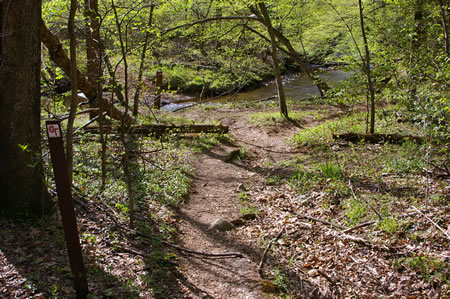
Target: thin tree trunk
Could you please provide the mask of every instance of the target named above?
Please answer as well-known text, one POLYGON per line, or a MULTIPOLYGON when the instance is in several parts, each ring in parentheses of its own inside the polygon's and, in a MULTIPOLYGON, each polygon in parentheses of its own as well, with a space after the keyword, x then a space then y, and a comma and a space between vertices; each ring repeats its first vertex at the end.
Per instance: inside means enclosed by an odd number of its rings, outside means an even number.
POLYGON ((358 0, 359 11, 360 21, 361 33, 363 38, 365 54, 365 64, 364 66, 367 78, 367 83, 370 99, 370 133, 373 134, 375 133, 375 91, 373 85, 371 76, 370 63, 370 55, 368 46, 367 37, 365 32, 364 21, 363 10, 361 0, 358 0))
MULTIPOLYGON (((325 96, 326 91, 329 90, 329 86, 317 76, 313 73, 310 67, 305 62, 301 57, 301 55, 295 50, 290 42, 281 32, 274 28, 273 27, 273 32, 275 36, 287 49, 287 51, 278 45, 276 46, 288 55, 296 62, 309 78, 313 81, 322 97, 325 96)), ((251 12, 257 16, 220 16, 208 18, 201 20, 193 22, 180 25, 164 30, 161 34, 163 35, 167 33, 184 27, 188 27, 209 22, 225 20, 237 20, 256 21, 261 23, 265 25, 264 18, 260 14, 254 7, 250 6, 251 12)), ((249 26, 251 32, 253 32, 259 35, 259 33, 253 30, 249 26)))
MULTIPOLYGON (((329 86, 316 75, 313 72, 307 63, 302 59, 300 54, 295 50, 288 38, 287 38, 278 30, 272 27, 272 31, 274 35, 278 40, 282 44, 287 48, 287 53, 300 67, 305 74, 313 81, 317 88, 321 97, 324 97, 326 93, 329 89, 329 86)), ((266 20, 265 22, 265 17, 260 15, 258 11, 254 8, 250 6, 250 10, 257 16, 257 19, 267 27, 266 20)))
POLYGON ((100 43, 101 47, 101 51, 103 54, 103 60, 110 76, 110 80, 109 85, 112 85, 113 92, 114 92, 119 102, 124 106, 125 104, 125 100, 123 95, 121 91, 122 91, 122 87, 120 83, 117 80, 115 73, 115 71, 111 63, 108 55, 106 52, 102 43, 100 43))
MULTIPOLYGON (((129 126, 126 125, 124 121, 121 121, 121 140, 124 147, 124 161, 123 165, 125 178, 126 180, 128 196, 129 224, 130 229, 134 227, 134 195, 132 187, 132 182, 130 168, 130 164, 129 143, 126 136, 128 132, 129 126)), ((128 86, 128 67, 126 46, 123 39, 122 32, 121 24, 119 20, 117 9, 114 3, 114 0, 111 0, 112 7, 114 12, 115 20, 118 31, 120 45, 123 58, 124 66, 124 74, 125 112, 127 115, 129 107, 128 86)))
POLYGON ((447 21, 448 19, 446 11, 444 4, 442 0, 439 0, 440 9, 441 13, 441 17, 443 30, 444 38, 444 47, 446 55, 449 56, 449 45, 448 34, 447 21))
MULTIPOLYGON (((99 102, 99 116, 98 120, 100 133, 101 153, 101 190, 104 190, 106 186, 106 181, 107 177, 106 172, 106 165, 107 139, 107 135, 104 131, 105 118, 104 111, 104 106, 103 102, 99 102)), ((102 74, 103 72, 102 59, 100 59, 98 69, 98 76, 99 80, 97 82, 97 94, 99 98, 103 98, 103 85, 102 74)), ((100 47, 99 58, 103 56, 102 46, 100 47)), ((112 93, 111 103, 113 103, 113 98, 114 94, 112 93)))
MULTIPOLYGON (((107 140, 107 135, 105 135, 104 128, 105 118, 103 114, 104 110, 102 104, 100 104, 99 126, 100 137, 101 149, 101 190, 104 190, 106 186, 106 177, 107 179, 106 170, 106 162, 107 140)), ((115 94, 111 94, 113 98, 113 96, 115 94)))
POLYGON ((66 148, 66 152, 67 170, 70 183, 72 186, 73 180, 73 126, 76 114, 77 104, 77 93, 78 89, 77 76, 77 69, 76 46, 76 40, 75 33, 74 22, 77 6, 77 0, 71 0, 70 5, 70 11, 69 15, 68 28, 70 43, 70 68, 71 90, 71 99, 70 110, 67 127, 66 148))
MULTIPOLYGON (((61 43, 58 38, 49 31, 42 19, 40 21, 41 36, 41 40, 49 51, 50 58, 68 75, 70 76, 70 60, 63 48, 61 43)), ((128 115, 123 113, 113 105, 113 104, 102 98, 99 98, 99 101, 103 102, 104 109, 108 114, 111 118, 118 120, 124 120, 127 124, 132 122, 132 118, 128 115)), ((82 72, 77 71, 77 78, 78 88, 85 94, 88 99, 95 98, 97 97, 97 91, 95 86, 91 85, 87 79, 80 73, 82 72)))
POLYGON ((411 41, 411 50, 410 63, 414 68, 417 63, 420 63, 421 53, 422 50, 421 47, 425 39, 424 8, 425 0, 415 0, 413 6, 414 4, 414 26, 411 41))
POLYGON ((145 61, 146 54, 148 46, 148 42, 150 37, 150 28, 152 27, 153 13, 155 6, 152 2, 150 5, 150 12, 147 26, 147 30, 145 35, 143 48, 142 51, 140 64, 139 69, 137 84, 137 86, 134 97, 133 115, 136 116, 138 113, 139 103, 140 91, 142 87, 142 79, 145 61))
POLYGON ((264 2, 259 2, 258 5, 264 18, 266 27, 268 31, 270 38, 271 42, 272 52, 273 67, 276 79, 277 88, 281 115, 287 119, 288 117, 288 113, 285 96, 283 86, 281 75, 278 63, 277 54, 277 49, 275 37, 273 31, 273 29, 270 18, 268 14, 267 9, 264 2))
MULTIPOLYGON (((86 22, 86 47, 87 69, 87 74, 88 80, 92 86, 97 86, 100 79, 101 73, 99 70, 101 65, 100 46, 100 25, 98 19, 98 0, 85 0, 84 6, 84 11, 86 22)), ((98 107, 99 105, 98 96, 94 99, 89 99, 89 103, 91 107, 98 107)), ((96 116, 96 113, 91 113, 90 115, 91 119, 96 116)))

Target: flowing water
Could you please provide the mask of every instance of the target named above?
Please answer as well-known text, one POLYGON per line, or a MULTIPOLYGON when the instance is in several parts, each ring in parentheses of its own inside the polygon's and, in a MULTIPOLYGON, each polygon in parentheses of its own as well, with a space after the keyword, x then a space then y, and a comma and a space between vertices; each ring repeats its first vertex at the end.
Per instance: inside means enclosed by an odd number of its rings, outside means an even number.
MULTIPOLYGON (((320 95, 316 87, 306 75, 302 74, 301 75, 289 76, 285 77, 283 81, 283 85, 286 98, 295 100, 298 99, 305 99, 320 95)), ((249 91, 241 92, 236 94, 219 97, 215 97, 214 99, 203 99, 202 102, 221 103, 226 103, 232 101, 256 101, 277 95, 277 88, 275 82, 274 82, 262 87, 249 91)), ((333 86, 347 78, 350 74, 346 72, 338 70, 327 70, 319 73, 319 77, 333 87, 333 86)), ((191 99, 187 101, 185 100, 181 103, 175 99, 173 104, 172 103, 161 108, 167 111, 174 111, 193 105, 193 101, 198 103, 199 99, 191 99)))

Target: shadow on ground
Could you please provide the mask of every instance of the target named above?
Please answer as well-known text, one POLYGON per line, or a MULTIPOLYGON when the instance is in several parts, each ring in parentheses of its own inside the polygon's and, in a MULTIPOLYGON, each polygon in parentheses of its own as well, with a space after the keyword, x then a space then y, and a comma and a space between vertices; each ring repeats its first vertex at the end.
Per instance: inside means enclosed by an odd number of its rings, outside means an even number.
MULTIPOLYGON (((255 264, 259 264, 264 250, 255 246, 249 244, 230 235, 208 230, 209 225, 201 222, 178 210, 178 216, 197 229, 213 244, 218 244, 214 246, 221 249, 225 248, 227 252, 238 252, 244 255, 244 258, 248 258, 255 264)), ((252 289, 261 285, 261 281, 259 277, 253 277, 241 276, 231 265, 226 259, 192 258, 188 260, 191 267, 195 267, 204 272, 208 272, 219 279, 229 283, 236 283, 236 281, 241 285, 245 285, 252 289), (223 275, 224 272, 230 275, 223 275), (218 272, 216 269, 220 269, 218 272)), ((295 273, 289 269, 279 265, 274 257, 269 253, 266 257, 265 267, 271 269, 279 268, 281 274, 289 277, 290 283, 289 290, 303 298, 316 298, 320 297, 319 288, 309 281, 300 277, 295 273)))

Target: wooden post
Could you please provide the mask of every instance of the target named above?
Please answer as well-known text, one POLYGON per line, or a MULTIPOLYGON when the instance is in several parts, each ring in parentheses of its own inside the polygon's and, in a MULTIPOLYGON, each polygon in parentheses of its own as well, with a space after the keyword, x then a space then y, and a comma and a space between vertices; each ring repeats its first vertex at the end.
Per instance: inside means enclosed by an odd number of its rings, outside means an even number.
POLYGON ((86 298, 89 292, 84 264, 81 249, 76 220, 72 199, 69 177, 67 170, 67 164, 65 156, 61 126, 59 121, 47 121, 46 124, 51 158, 55 179, 56 187, 64 232, 69 258, 71 269, 72 271, 77 298, 86 298))
POLYGON ((163 78, 163 72, 161 71, 157 71, 156 74, 156 88, 157 88, 156 92, 156 96, 154 104, 154 108, 160 110, 161 104, 161 89, 163 78))

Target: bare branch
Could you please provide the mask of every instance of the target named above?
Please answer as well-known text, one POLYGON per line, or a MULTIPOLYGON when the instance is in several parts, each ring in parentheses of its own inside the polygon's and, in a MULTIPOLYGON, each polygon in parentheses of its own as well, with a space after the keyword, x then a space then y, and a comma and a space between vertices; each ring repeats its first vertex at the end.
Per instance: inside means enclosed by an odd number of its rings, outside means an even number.
POLYGON ((187 27, 191 27, 200 24, 211 22, 226 20, 235 20, 256 21, 261 22, 260 18, 255 17, 245 16, 218 16, 216 17, 206 18, 204 19, 188 23, 182 24, 171 28, 165 29, 167 30, 162 31, 161 35, 164 35, 172 31, 175 31, 182 28, 187 27))

